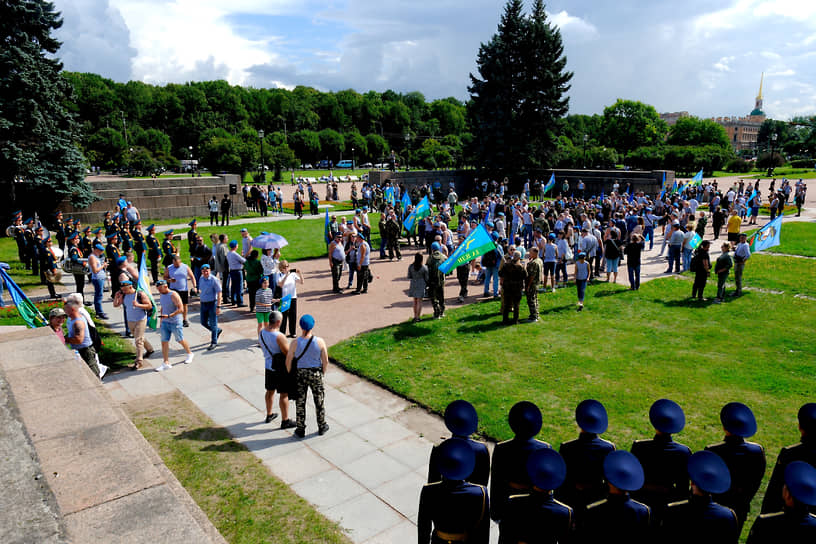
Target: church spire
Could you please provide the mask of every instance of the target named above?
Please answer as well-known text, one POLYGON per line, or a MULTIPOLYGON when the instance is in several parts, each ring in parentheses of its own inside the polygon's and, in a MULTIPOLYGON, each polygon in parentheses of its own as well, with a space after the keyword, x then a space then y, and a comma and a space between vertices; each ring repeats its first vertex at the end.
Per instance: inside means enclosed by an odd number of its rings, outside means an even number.
POLYGON ((760 84, 759 91, 757 98, 758 102, 763 100, 762 91, 764 79, 764 71, 761 76, 761 80, 760 84))
POLYGON ((761 77, 759 92, 756 98, 754 110, 749 114, 752 116, 764 116, 763 107, 763 98, 762 91, 764 80, 764 71, 761 77))

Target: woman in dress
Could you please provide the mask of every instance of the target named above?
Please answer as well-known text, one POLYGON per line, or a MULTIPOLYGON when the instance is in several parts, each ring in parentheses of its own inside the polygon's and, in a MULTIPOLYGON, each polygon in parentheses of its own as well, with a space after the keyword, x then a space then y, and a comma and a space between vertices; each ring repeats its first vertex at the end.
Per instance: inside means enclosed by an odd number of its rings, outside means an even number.
POLYGON ((409 296, 413 298, 413 322, 419 322, 422 308, 422 302, 425 295, 426 287, 428 280, 428 269, 423 263, 423 257, 421 253, 416 253, 413 264, 409 265, 408 272, 408 277, 410 281, 409 292, 409 296))

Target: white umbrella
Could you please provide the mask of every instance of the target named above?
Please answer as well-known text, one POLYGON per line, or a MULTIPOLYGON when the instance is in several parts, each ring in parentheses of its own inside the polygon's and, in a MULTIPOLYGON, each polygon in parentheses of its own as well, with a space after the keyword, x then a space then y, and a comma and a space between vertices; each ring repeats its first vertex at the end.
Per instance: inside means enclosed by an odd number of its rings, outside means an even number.
POLYGON ((288 241, 281 235, 271 233, 269 234, 262 234, 252 239, 251 246, 261 249, 279 249, 288 245, 288 241))

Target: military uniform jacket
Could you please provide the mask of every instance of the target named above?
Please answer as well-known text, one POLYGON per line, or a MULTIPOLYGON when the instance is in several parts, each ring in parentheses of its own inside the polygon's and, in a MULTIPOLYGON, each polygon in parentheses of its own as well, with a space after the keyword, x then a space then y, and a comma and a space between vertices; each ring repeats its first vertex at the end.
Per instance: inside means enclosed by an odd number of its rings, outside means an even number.
POLYGON ((176 249, 171 240, 166 238, 162 243, 162 249, 163 257, 162 264, 166 266, 172 263, 172 255, 176 253, 176 249))
POLYGON ((691 453, 688 447, 680 443, 673 441, 669 435, 656 435, 654 439, 634 441, 630 452, 637 457, 643 468, 645 475, 645 483, 641 490, 633 494, 636 499, 648 505, 653 511, 654 517, 659 517, 660 513, 668 503, 684 500, 688 497, 689 481, 687 470, 687 463, 691 453))
POLYGON ((138 229, 134 228, 131 232, 132 237, 133 241, 134 250, 138 253, 143 253, 146 249, 145 239, 144 236, 138 229))
POLYGON ((543 263, 540 258, 536 258, 527 262, 526 267, 526 276, 528 280, 525 284, 525 290, 535 290, 540 283, 543 266, 543 263))
POLYGON ((28 228, 24 232, 25 246, 27 251, 29 255, 36 255, 36 242, 35 244, 36 233, 32 229, 28 228))
POLYGON ((682 544, 694 542, 696 544, 735 544, 739 537, 741 526, 734 511, 715 502, 710 495, 700 496, 694 495, 688 500, 672 503, 665 510, 661 524, 659 541, 668 544, 682 544))
MULTIPOLYGON (((487 486, 490 473, 490 455, 486 445, 484 443, 469 439, 466 440, 473 450, 476 458, 475 466, 472 474, 468 477, 464 479, 469 482, 487 486)), ((443 480, 438 470, 437 447, 435 446, 431 450, 428 475, 428 483, 438 482, 443 480)))
POLYGON ((616 449, 613 443, 601 438, 596 434, 582 432, 577 439, 561 444, 559 451, 566 464, 567 471, 565 480, 561 487, 556 491, 556 498, 575 508, 579 517, 588 505, 603 499, 606 495, 606 488, 603 470, 603 462, 606 456, 616 449))
MULTIPOLYGON (((761 511, 763 513, 773 513, 783 510, 782 488, 784 484, 784 472, 787 465, 791 462, 798 460, 804 461, 808 463, 812 466, 816 466, 816 437, 806 437, 805 435, 800 443, 783 448, 778 457, 763 500, 761 511)), ((811 512, 815 511, 811 508, 811 512)))
POLYGON ((105 254, 106 252, 106 258, 112 270, 114 269, 116 260, 121 254, 119 248, 112 244, 113 243, 109 243, 106 247, 105 254))
POLYGON ((90 254, 92 248, 94 244, 94 238, 90 236, 86 235, 81 239, 79 246, 82 252, 84 257, 87 258, 90 254))
POLYGON ((528 544, 552 544, 569 542, 573 532, 573 509, 567 505, 554 499, 550 493, 535 490, 529 494, 511 496, 507 503, 507 514, 500 524, 499 544, 517 544, 521 542, 528 544))
POLYGON ((489 502, 486 487, 462 481, 445 481, 427 484, 421 490, 417 527, 419 544, 457 542, 463 542, 477 544, 489 544, 489 502), (456 535, 456 538, 445 538, 456 535))
POLYGON ((148 250, 148 258, 154 261, 162 257, 160 246, 158 241, 153 234, 148 234, 146 241, 147 246, 148 250))
POLYGON ((122 252, 127 252, 133 248, 132 239, 127 229, 120 229, 120 233, 121 247, 122 252))
POLYGON ((534 439, 524 440, 513 439, 497 444, 494 450, 491 473, 490 494, 492 498, 491 517, 497 521, 502 519, 507 501, 511 495, 525 493, 531 491, 531 485, 526 468, 527 460, 530 454, 540 449, 551 448, 548 443, 534 439))
POLYGON ((107 236, 113 233, 116 229, 112 220, 108 218, 103 219, 103 224, 105 231, 105 235, 107 236))
POLYGON ((783 543, 788 544, 811 543, 816 542, 816 516, 808 513, 804 507, 794 508, 783 511, 759 516, 755 521, 748 536, 746 544, 762 544, 769 543, 778 544, 783 543))
POLYGON ((745 441, 742 437, 734 436, 727 436, 723 442, 707 446, 705 450, 715 452, 727 464, 731 478, 731 487, 726 493, 714 496, 714 500, 718 503, 733 509, 737 514, 741 521, 744 522, 750 509, 750 504, 760 485, 766 469, 766 461, 764 449, 760 445, 745 441))
POLYGON ((526 269, 519 263, 509 263, 499 269, 499 277, 503 279, 503 287, 505 291, 512 293, 521 293, 524 288, 524 284, 527 274, 526 269))
POLYGON ((651 517, 650 508, 646 505, 630 498, 628 494, 612 494, 606 499, 592 504, 587 508, 585 516, 578 529, 578 542, 585 544, 594 544, 606 542, 625 542, 629 544, 646 544, 651 542, 651 533, 650 529, 651 517))
POLYGON ((191 255, 194 247, 195 247, 198 234, 195 229, 191 229, 187 234, 188 248, 191 255))

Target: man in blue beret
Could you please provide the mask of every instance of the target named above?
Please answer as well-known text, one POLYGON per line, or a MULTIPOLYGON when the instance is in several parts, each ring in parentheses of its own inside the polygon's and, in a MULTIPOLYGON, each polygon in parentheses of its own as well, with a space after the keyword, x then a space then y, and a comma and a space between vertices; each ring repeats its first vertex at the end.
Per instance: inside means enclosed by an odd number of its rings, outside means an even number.
POLYGON ((301 438, 305 437, 307 391, 311 390, 315 406, 319 435, 323 435, 329 430, 329 426, 325 419, 324 394, 323 378, 328 367, 328 356, 326 344, 323 339, 312 335, 316 320, 309 314, 305 314, 300 319, 301 336, 291 341, 286 358, 286 370, 291 373, 294 368, 297 375, 297 389, 295 397, 296 405, 296 427, 294 434, 301 438))
POLYGON ((747 540, 747 544, 808 543, 816 542, 816 515, 810 513, 816 505, 816 468, 803 461, 792 461, 784 467, 784 482, 781 493, 783 506, 780 512, 762 514, 755 521, 747 540))
POLYGON ((720 418, 725 434, 724 441, 707 446, 705 450, 713 452, 722 458, 729 470, 731 477, 731 486, 727 491, 714 497, 717 502, 734 510, 738 517, 741 529, 747 518, 752 500, 758 490, 765 473, 766 465, 765 453, 762 446, 745 440, 756 433, 757 425, 753 412, 744 403, 732 402, 725 405, 720 412, 720 418))
POLYGON ((608 425, 608 417, 604 405, 595 399, 587 399, 579 403, 575 411, 575 420, 580 430, 578 438, 561 444, 559 451, 567 466, 566 480, 556 494, 558 499, 573 507, 577 518, 582 516, 587 506, 604 498, 606 490, 603 472, 603 459, 616 448, 612 442, 602 439, 599 435, 607 431, 608 425))
POLYGON ((488 544, 490 535, 490 504, 485 486, 468 482, 465 479, 472 473, 475 465, 475 454, 466 441, 456 438, 451 438, 439 445, 439 470, 443 481, 426 484, 421 490, 417 524, 419 544, 464 543, 488 544))
POLYGON ((538 450, 551 448, 549 444, 535 438, 542 426, 542 418, 540 409, 530 401, 520 401, 511 408, 508 418, 509 425, 514 434, 514 438, 497 444, 494 450, 491 472, 490 493, 492 499, 491 518, 497 522, 501 521, 506 513, 506 504, 511 495, 528 492, 533 488, 526 468, 529 455, 538 450))
POLYGON ((658 523, 665 508, 669 503, 684 499, 688 492, 687 462, 691 452, 687 446, 673 440, 672 435, 682 430, 685 425, 685 418, 682 408, 675 402, 668 399, 661 399, 653 403, 649 413, 650 421, 656 432, 654 438, 634 441, 631 451, 639 460, 645 475, 645 482, 642 489, 634 495, 636 499, 651 507, 653 520, 658 523))
POLYGON ((629 544, 646 544, 652 542, 650 533, 651 513, 648 506, 631 498, 630 493, 640 490, 644 483, 644 471, 638 459, 627 451, 615 451, 607 455, 603 463, 604 474, 608 485, 608 498, 589 505, 583 520, 578 527, 579 542, 593 543, 608 542, 625 542, 629 544))
MULTIPOLYGON (((783 507, 782 490, 784 482, 785 466, 794 461, 804 461, 816 467, 816 403, 807 403, 800 408, 798 415, 798 420, 801 439, 799 443, 783 448, 779 454, 764 497, 761 512, 766 513, 779 512, 783 507)), ((811 512, 816 512, 814 508, 811 512)))
POLYGON ((687 469, 691 483, 691 496, 687 500, 670 503, 666 509, 660 530, 660 541, 669 544, 676 544, 692 542, 726 544, 735 544, 738 539, 741 527, 736 514, 732 509, 715 502, 713 496, 725 493, 731 487, 731 480, 727 465, 717 454, 709 451, 699 451, 689 457, 687 469))

